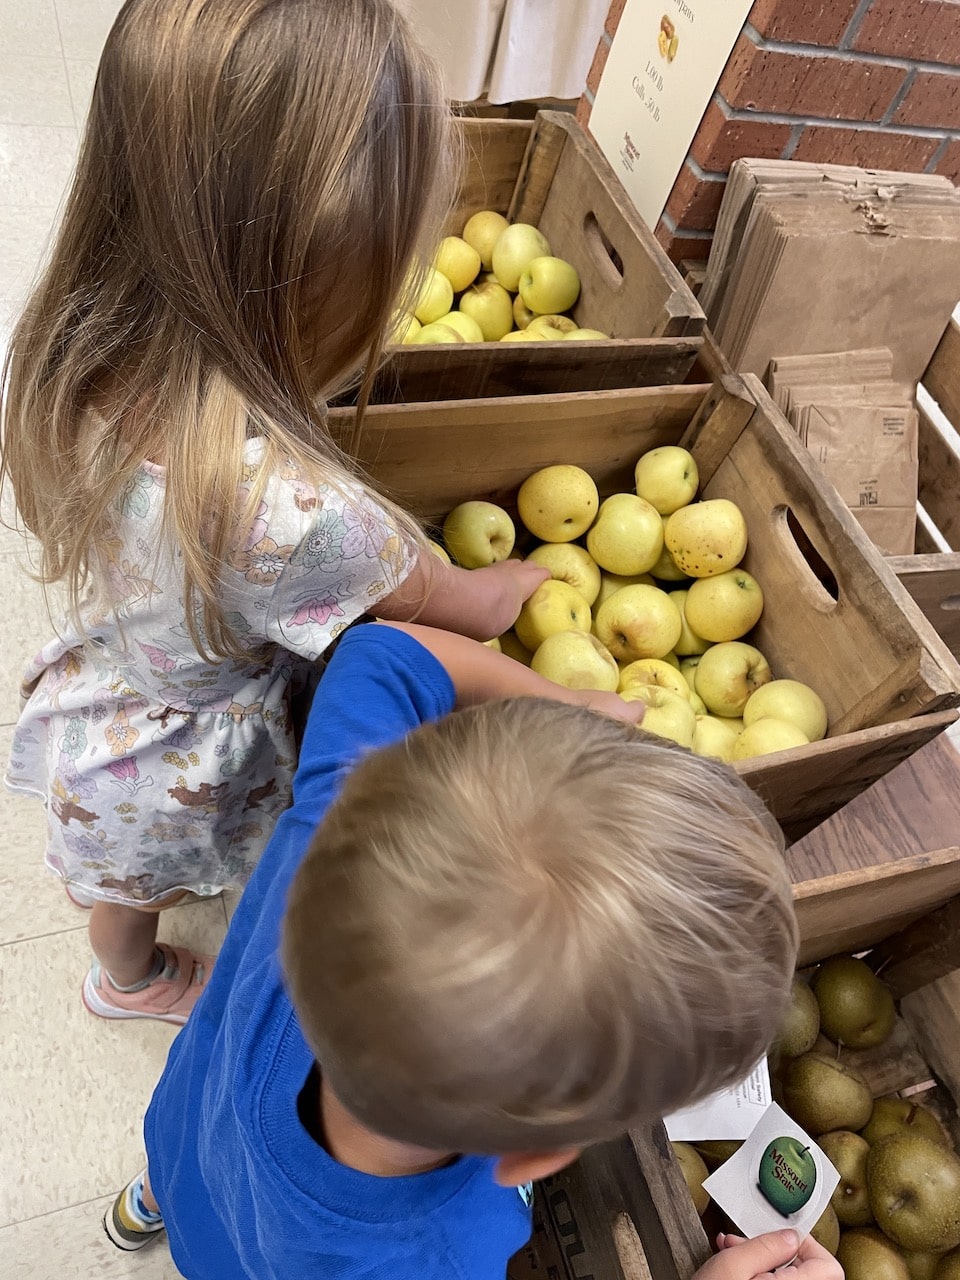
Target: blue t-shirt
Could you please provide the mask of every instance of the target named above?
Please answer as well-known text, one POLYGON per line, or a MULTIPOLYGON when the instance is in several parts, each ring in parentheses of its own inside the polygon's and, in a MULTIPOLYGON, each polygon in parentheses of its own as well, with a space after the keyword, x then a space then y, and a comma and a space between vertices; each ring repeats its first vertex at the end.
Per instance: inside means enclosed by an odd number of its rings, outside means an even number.
MULTIPOLYGON (((445 1167, 415 1176, 380 1178, 340 1165, 307 1133, 298 1116, 298 1098, 315 1064, 282 981, 277 952, 287 893, 297 867, 348 766, 364 752, 396 740, 420 724, 451 711, 455 693, 443 667, 407 633, 374 624, 359 627, 345 635, 321 682, 311 710, 294 785, 294 803, 280 819, 238 906, 207 989, 174 1045, 146 1116, 145 1133, 152 1188, 164 1215, 173 1260, 188 1280, 504 1280, 507 1260, 529 1238, 531 1222, 524 1194, 494 1184, 492 1159, 464 1155, 445 1167)), ((323 926, 322 904, 318 904, 318 928, 323 926)))

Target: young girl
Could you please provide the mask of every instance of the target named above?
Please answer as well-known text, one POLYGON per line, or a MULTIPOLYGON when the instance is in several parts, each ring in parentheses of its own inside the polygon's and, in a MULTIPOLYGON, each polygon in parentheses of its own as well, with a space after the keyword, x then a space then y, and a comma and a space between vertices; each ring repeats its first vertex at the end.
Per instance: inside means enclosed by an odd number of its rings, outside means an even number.
POLYGON ((360 379, 363 402, 392 313, 446 198, 447 122, 434 71, 386 0, 127 0, 107 41, 72 193, 50 264, 15 333, 6 369, 3 472, 12 482, 22 519, 41 544, 43 580, 66 585, 70 619, 29 666, 7 782, 46 799, 49 830, 47 862, 78 900, 93 900, 90 933, 96 960, 82 987, 86 1008, 102 1017, 185 1021, 209 974, 213 958, 157 943, 157 911, 190 894, 208 896, 245 882, 289 796, 295 752, 289 701, 335 636, 364 613, 427 622, 486 640, 509 626, 545 571, 511 561, 467 574, 440 564, 410 517, 362 485, 324 430, 324 403, 360 379))

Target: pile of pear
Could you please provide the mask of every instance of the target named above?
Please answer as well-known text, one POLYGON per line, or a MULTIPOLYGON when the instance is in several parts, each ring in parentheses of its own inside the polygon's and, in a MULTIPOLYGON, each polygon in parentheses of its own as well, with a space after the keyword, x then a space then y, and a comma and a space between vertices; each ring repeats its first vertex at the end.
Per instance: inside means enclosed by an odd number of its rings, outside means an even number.
MULTIPOLYGON (((915 1095, 874 1097, 866 1077, 848 1060, 851 1051, 879 1050, 895 1029, 896 1013, 892 994, 863 959, 839 955, 822 963, 812 975, 795 978, 790 1005, 772 1057, 775 1098, 793 1118, 815 1140, 842 1177, 828 1207, 812 1234, 843 1264, 846 1280, 960 1280, 960 1159, 940 1118, 915 1095)), ((683 1172, 699 1212, 710 1202, 701 1182, 740 1146, 738 1142, 675 1143, 683 1172)))
MULTIPOLYGON (((796 680, 775 677, 767 658, 747 640, 765 608, 761 584, 740 566, 747 549, 747 526, 738 505, 722 497, 698 501, 699 477, 695 457, 680 446, 665 446, 646 452, 634 466, 635 491, 614 494, 601 502, 594 479, 580 467, 563 464, 546 467, 529 476, 518 491, 517 506, 523 529, 536 544, 525 555, 552 574, 525 603, 513 629, 495 642, 503 652, 565 688, 617 692, 624 700, 645 702, 643 728, 701 755, 730 763, 800 747, 823 738, 828 730, 827 708, 815 690, 796 680)), ((448 514, 442 529, 446 554, 462 567, 477 568, 521 553, 516 548, 518 531, 510 515, 499 505, 480 500, 464 502, 448 514)))
POLYGON ((580 297, 581 285, 579 273, 571 263, 554 255, 549 241, 538 228, 526 223, 510 223, 499 212, 484 210, 468 218, 461 236, 447 236, 441 241, 412 301, 396 320, 389 341, 395 344, 418 345, 515 341, 608 340, 609 335, 597 329, 581 327, 567 314, 580 297))

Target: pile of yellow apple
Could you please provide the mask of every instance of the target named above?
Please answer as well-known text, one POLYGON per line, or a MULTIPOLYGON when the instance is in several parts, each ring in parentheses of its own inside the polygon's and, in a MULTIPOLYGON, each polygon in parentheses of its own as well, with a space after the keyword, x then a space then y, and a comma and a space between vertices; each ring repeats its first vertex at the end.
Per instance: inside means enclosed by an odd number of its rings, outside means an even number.
MULTIPOLYGON (((800 746, 826 736, 827 709, 814 689, 792 679, 775 679, 764 654, 742 639, 757 623, 764 607, 760 584, 739 566, 747 547, 747 530, 741 510, 726 498, 695 501, 700 479, 694 457, 682 447, 664 446, 642 455, 635 468, 636 492, 615 494, 601 502, 593 478, 576 465, 553 465, 532 474, 520 487, 517 503, 522 524, 540 543, 526 557, 551 571, 523 607, 513 630, 491 644, 556 683, 569 688, 618 692, 623 699, 645 701, 644 728, 705 756, 732 762, 800 746)), ((446 553, 463 568, 477 568, 515 555, 516 528, 508 512, 487 501, 468 501, 450 511, 443 528, 446 553)))
POLYGON ((598 330, 581 328, 566 314, 580 295, 580 276, 570 263, 553 255, 548 239, 534 226, 522 223, 510 224, 500 213, 484 210, 469 217, 461 235, 443 238, 411 312, 400 317, 391 336, 391 342, 403 344, 470 343, 506 341, 606 340, 608 335, 598 330))

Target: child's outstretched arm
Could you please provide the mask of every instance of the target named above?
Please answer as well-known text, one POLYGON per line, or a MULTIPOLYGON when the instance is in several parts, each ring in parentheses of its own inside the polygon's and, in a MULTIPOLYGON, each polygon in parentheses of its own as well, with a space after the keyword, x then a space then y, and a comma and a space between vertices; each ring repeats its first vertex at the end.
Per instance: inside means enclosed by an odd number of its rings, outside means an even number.
POLYGON ((413 621, 483 641, 500 635, 513 625, 523 603, 550 574, 542 566, 515 560, 507 560, 481 569, 467 570, 445 564, 430 551, 422 552, 413 570, 397 590, 376 605, 376 616, 389 621, 413 621))
POLYGON ((767 1234, 747 1241, 735 1236, 721 1237, 719 1242, 721 1251, 696 1272, 692 1280, 843 1280, 843 1272, 839 1263, 810 1236, 798 1248, 796 1234, 790 1231, 767 1234))
POLYGON ((512 659, 462 635, 417 624, 391 622, 386 624, 406 631, 434 656, 446 670, 456 690, 458 705, 462 706, 480 702, 513 697, 535 696, 587 707, 620 720, 635 724, 641 721, 645 703, 625 702, 617 694, 586 690, 570 690, 547 679, 512 659))

